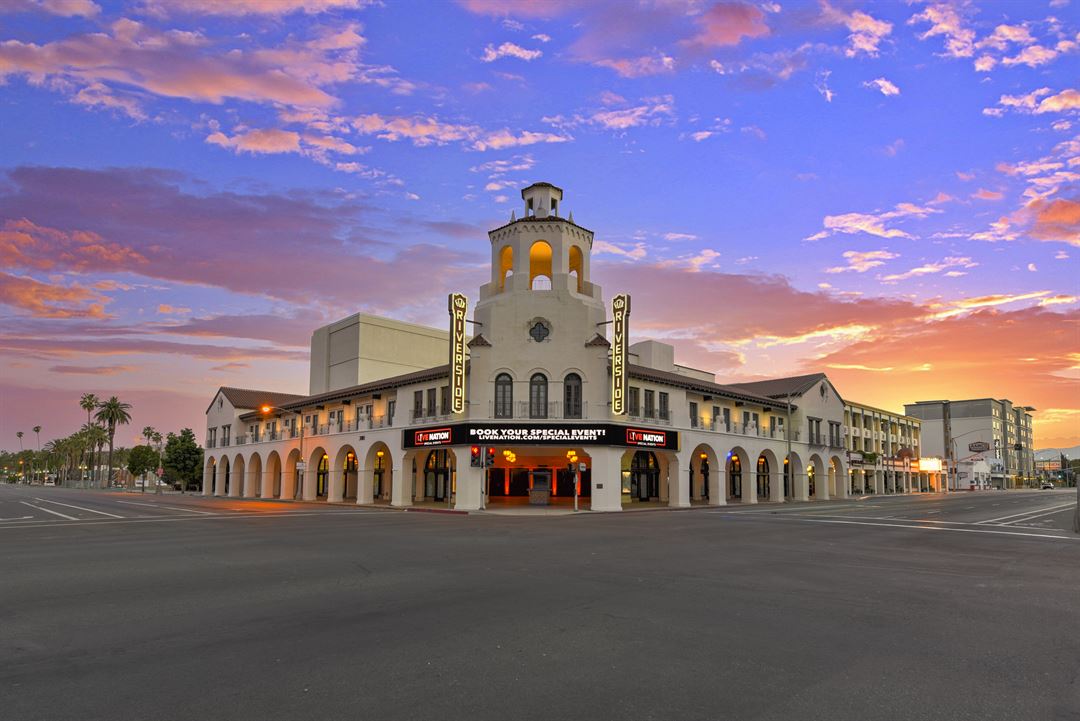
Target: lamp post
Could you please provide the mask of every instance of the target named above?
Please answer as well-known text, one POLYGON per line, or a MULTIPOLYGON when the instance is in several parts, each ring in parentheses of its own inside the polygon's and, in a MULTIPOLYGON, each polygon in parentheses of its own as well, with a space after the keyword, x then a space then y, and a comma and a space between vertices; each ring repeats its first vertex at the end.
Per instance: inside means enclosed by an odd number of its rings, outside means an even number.
MULTIPOLYGON (((298 475, 298 480, 293 499, 302 498, 304 478, 306 467, 303 451, 304 430, 304 426, 301 420, 299 424, 300 428, 299 443, 299 459, 296 464, 296 468, 298 475)), ((292 413, 300 421, 301 415, 299 411, 291 410, 269 405, 263 405, 260 410, 265 416, 275 410, 287 413, 292 413)))

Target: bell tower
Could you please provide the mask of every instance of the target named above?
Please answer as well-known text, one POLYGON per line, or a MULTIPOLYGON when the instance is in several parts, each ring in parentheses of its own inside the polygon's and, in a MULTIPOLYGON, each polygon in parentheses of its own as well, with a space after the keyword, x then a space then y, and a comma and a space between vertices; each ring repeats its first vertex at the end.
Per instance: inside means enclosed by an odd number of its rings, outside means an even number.
POLYGON ((512 214, 508 223, 490 231, 491 257, 491 280, 480 288, 480 297, 474 312, 476 336, 470 346, 470 400, 475 407, 469 413, 487 413, 487 397, 497 375, 511 375, 515 387, 514 398, 528 399, 530 379, 541 373, 550 383, 549 398, 561 398, 563 380, 570 374, 581 378, 589 418, 608 418, 607 397, 608 375, 607 368, 606 313, 600 287, 590 281, 590 262, 594 233, 574 222, 570 212, 564 218, 564 190, 550 183, 537 182, 521 190, 523 217, 512 214))

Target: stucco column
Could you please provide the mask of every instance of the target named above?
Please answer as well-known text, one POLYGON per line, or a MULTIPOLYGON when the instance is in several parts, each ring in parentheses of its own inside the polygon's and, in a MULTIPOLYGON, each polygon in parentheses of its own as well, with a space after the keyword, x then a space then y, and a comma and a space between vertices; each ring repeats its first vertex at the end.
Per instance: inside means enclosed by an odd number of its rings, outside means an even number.
POLYGON ((793 500, 797 502, 805 502, 809 501, 809 477, 807 473, 803 472, 798 474, 793 474, 793 500))
POLYGON ((273 486, 274 478, 268 462, 261 475, 260 497, 264 499, 271 498, 273 497, 273 486))
POLYGON ((317 487, 316 489, 318 469, 317 464, 313 464, 309 463, 305 470, 302 483, 302 500, 309 501, 313 501, 317 500, 317 487))
POLYGON ((475 468, 467 464, 459 464, 456 473, 456 488, 454 509, 468 511, 481 509, 481 495, 483 478, 485 471, 480 468, 475 468))
POLYGON ((758 502, 757 493, 756 457, 755 456, 754 468, 749 470, 745 467, 743 467, 741 488, 742 492, 741 502, 745 504, 755 504, 758 502))
POLYGON ((243 487, 243 497, 248 498, 254 498, 256 495, 256 489, 259 483, 259 477, 255 475, 253 468, 247 468, 245 471, 245 481, 243 487))
POLYGON ((327 498, 328 502, 342 502, 344 498, 344 487, 345 481, 344 474, 344 470, 339 468, 331 468, 328 480, 328 489, 327 498))
POLYGON ((202 496, 209 496, 213 495, 214 474, 211 471, 210 466, 204 467, 204 472, 202 486, 202 496))
MULTIPOLYGON (((359 505, 371 505, 374 501, 374 468, 368 468, 362 469, 358 468, 357 473, 357 490, 356 503, 359 505)), ((384 469, 384 479, 388 476, 384 469)))
POLYGON ((782 467, 779 471, 770 471, 770 501, 777 503, 785 502, 783 485, 784 483, 782 467))
MULTIPOLYGON (((712 506, 727 505, 727 488, 725 475, 722 467, 710 468, 708 481, 709 485, 709 495, 708 504, 712 506)), ((719 466, 722 464, 718 463, 715 465, 719 466)))
POLYGON ((391 505, 397 507, 406 507, 412 505, 413 491, 413 477, 411 461, 409 454, 400 454, 396 467, 401 470, 394 473, 392 478, 391 493, 391 505))
POLYGON ((592 485, 591 509, 595 511, 622 511, 621 451, 617 449, 600 448, 591 453, 592 465, 591 471, 592 485))
POLYGON ((689 472, 690 462, 690 456, 681 457, 677 454, 670 454, 668 461, 668 506, 674 508, 690 507, 690 491, 689 486, 690 476, 689 472))

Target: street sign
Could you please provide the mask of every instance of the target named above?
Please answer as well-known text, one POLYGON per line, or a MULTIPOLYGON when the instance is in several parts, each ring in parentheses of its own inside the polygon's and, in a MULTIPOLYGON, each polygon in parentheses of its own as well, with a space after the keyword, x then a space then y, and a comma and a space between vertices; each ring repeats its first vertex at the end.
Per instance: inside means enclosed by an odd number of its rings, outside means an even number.
POLYGON ((581 472, 585 472, 587 469, 587 465, 584 463, 579 463, 578 466, 578 470, 581 472))
POLYGON ((990 445, 983 441, 977 441, 975 442, 969 443, 968 448, 969 451, 975 453, 984 452, 990 450, 990 445))

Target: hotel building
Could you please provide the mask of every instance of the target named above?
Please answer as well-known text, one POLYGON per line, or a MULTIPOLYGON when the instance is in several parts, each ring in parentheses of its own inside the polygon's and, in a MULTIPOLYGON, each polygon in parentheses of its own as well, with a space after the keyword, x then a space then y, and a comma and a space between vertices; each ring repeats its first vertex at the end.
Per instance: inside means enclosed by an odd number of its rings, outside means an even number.
POLYGON ((923 453, 954 459, 955 463, 983 458, 992 462, 991 484, 998 488, 1015 488, 1035 479, 1032 412, 1036 409, 1030 406, 1019 406, 1006 399, 981 398, 982 399, 919 401, 905 406, 907 415, 920 419, 922 426, 923 453))
MULTIPOLYGON (((617 294, 609 306, 589 273, 594 232, 561 215, 564 191, 546 182, 522 190, 523 215, 489 232, 491 279, 481 287, 470 319, 465 296, 451 295, 449 332, 358 314, 314 331, 308 396, 223 387, 216 392, 207 410, 205 494, 394 505, 439 504, 463 510, 540 500, 566 504, 577 494, 583 508, 614 512, 632 504, 662 504, 673 507, 795 501, 847 496, 851 489, 843 400, 824 373, 756 383, 722 384, 711 373, 676 363, 672 345, 650 340, 628 344, 631 298, 617 294)), ((882 488, 912 489, 907 477, 882 488)))

